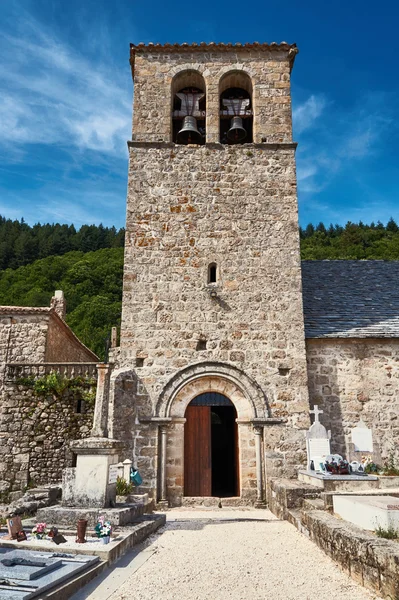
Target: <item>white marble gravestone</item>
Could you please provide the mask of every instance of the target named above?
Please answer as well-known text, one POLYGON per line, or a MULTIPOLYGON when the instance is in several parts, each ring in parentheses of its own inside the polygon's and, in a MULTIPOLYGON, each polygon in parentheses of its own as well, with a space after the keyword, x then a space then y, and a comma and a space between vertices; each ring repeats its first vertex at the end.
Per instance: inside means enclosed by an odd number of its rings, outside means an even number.
POLYGON ((315 416, 314 422, 306 433, 306 442, 308 463, 307 468, 310 469, 311 462, 313 460, 315 471, 320 471, 320 463, 324 461, 326 456, 330 454, 330 446, 331 432, 326 430, 326 428, 319 422, 319 415, 324 413, 315 405, 313 410, 309 412, 315 416))
POLYGON ((373 452, 373 443, 372 430, 368 428, 364 422, 360 420, 356 427, 352 431, 352 442, 354 445, 354 450, 357 452, 373 452))

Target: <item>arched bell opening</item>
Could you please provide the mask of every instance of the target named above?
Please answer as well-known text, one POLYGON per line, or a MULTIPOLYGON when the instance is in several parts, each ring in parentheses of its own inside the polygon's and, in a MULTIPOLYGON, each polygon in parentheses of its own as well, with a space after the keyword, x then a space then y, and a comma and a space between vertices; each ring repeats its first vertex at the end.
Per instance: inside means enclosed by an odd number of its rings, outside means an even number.
POLYGON ((199 395, 193 399, 187 407, 185 412, 184 443, 184 495, 192 497, 198 496, 229 497, 239 496, 239 460, 237 414, 235 406, 227 396, 217 392, 207 392, 199 395))
POLYGON ((253 142, 253 118, 252 95, 252 83, 250 78, 245 72, 233 72, 225 75, 221 80, 219 88, 220 102, 220 142, 223 144, 241 144, 253 142))
POLYGON ((206 124, 206 105, 205 82, 201 74, 195 71, 185 71, 176 75, 172 83, 172 142, 179 144, 205 144, 206 124))

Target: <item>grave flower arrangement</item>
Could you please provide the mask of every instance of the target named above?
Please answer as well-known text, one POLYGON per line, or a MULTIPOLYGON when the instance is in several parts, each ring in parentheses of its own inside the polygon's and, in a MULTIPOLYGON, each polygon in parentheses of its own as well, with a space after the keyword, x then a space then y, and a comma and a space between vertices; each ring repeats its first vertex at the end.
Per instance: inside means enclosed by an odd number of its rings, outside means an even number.
POLYGON ((97 537, 101 539, 103 543, 109 543, 111 534, 112 532, 112 526, 110 522, 109 521, 105 521, 105 517, 104 516, 100 516, 98 520, 98 522, 95 527, 95 533, 97 537))
POLYGON ((43 522, 39 522, 33 527, 31 532, 32 536, 36 538, 37 539, 42 539, 48 535, 47 525, 43 522))

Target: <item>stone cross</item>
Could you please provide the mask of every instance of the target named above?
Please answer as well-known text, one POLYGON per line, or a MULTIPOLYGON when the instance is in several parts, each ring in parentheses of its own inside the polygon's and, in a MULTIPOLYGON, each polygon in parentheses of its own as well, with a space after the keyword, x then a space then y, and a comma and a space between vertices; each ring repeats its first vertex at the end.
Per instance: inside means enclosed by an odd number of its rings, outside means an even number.
POLYGON ((326 429, 319 420, 319 415, 324 413, 319 409, 317 405, 315 405, 313 410, 309 411, 316 417, 314 422, 306 433, 306 442, 308 462, 308 470, 312 461, 314 464, 315 470, 319 470, 320 463, 324 462, 324 457, 330 454, 330 444, 331 432, 326 430, 326 429))
POLYGON ((323 414, 324 411, 323 410, 319 410, 318 405, 314 405, 314 409, 309 411, 311 413, 309 414, 314 414, 315 418, 315 423, 319 423, 320 422, 319 417, 320 414, 323 414))

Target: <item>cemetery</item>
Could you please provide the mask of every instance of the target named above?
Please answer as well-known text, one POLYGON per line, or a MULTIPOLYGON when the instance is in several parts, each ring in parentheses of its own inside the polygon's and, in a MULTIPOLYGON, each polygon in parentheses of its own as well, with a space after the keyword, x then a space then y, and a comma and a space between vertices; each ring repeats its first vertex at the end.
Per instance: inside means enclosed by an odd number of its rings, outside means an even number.
POLYGON ((268 491, 269 507, 280 518, 288 520, 313 541, 345 571, 356 581, 385 598, 396 598, 399 591, 399 543, 397 539, 383 539, 399 536, 399 476, 380 476, 376 472, 367 473, 367 465, 373 465, 377 455, 374 450, 372 429, 367 428, 362 421, 352 431, 353 446, 350 463, 340 456, 330 454, 331 432, 326 429, 319 420, 323 412, 316 405, 313 411, 314 421, 306 435, 308 469, 299 471, 297 480, 271 479, 268 491), (381 532, 381 537, 377 537, 376 532, 381 532), (390 530, 395 535, 389 536, 390 530))
POLYGON ((107 365, 100 365, 91 437, 71 443, 77 455, 76 467, 64 468, 61 501, 57 502, 59 494, 54 485, 47 494, 41 494, 42 503, 31 503, 29 509, 36 514, 22 521, 20 515, 9 513, 7 520, 7 531, 0 530, 0 600, 11 598, 26 600, 37 597, 44 598, 69 598, 72 593, 84 585, 165 523, 165 515, 153 513, 154 504, 147 494, 136 493, 117 498, 117 481, 135 482, 139 493, 141 480, 139 473, 133 469, 131 460, 119 461, 121 446, 119 442, 108 437, 108 405, 104 400, 107 365))

